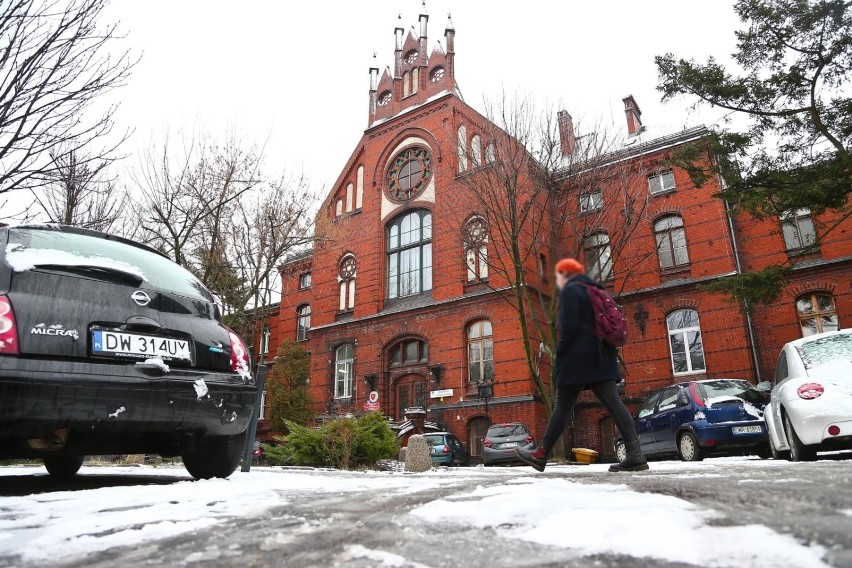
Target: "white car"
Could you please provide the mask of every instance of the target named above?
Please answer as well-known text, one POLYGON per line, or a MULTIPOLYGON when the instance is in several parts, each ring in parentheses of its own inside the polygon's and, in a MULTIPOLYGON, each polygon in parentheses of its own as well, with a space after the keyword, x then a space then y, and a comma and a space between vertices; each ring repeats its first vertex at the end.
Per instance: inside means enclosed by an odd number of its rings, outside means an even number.
POLYGON ((786 344, 781 352, 776 368, 770 402, 766 407, 764 417, 768 431, 770 447, 775 458, 785 457, 795 461, 815 460, 817 451, 852 449, 852 330, 841 330, 811 336, 786 344))

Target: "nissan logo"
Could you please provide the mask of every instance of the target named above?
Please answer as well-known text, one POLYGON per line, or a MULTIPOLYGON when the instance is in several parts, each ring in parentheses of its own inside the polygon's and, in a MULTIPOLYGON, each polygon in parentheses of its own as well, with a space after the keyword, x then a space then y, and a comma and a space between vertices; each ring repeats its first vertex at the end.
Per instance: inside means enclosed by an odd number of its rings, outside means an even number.
POLYGON ((146 306, 150 303, 151 299, 148 294, 141 290, 137 290, 131 295, 131 299, 140 306, 146 306))

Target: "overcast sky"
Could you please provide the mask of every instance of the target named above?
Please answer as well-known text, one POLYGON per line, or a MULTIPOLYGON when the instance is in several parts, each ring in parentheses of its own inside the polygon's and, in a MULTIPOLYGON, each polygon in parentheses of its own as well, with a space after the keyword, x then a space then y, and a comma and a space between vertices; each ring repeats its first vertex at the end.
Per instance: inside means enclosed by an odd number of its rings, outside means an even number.
MULTIPOLYGON (((104 14, 128 35, 121 45, 142 56, 127 85, 113 95, 121 104, 117 122, 136 131, 124 150, 130 154, 123 167, 135 167, 137 152, 170 131, 172 140, 196 126, 220 138, 233 129, 246 145, 266 143, 266 167, 271 171, 303 169, 318 186, 333 184, 366 126, 369 63, 375 50, 380 68, 393 63, 394 31, 399 13, 407 30, 417 23, 421 0, 372 0, 368 2, 292 1, 150 0, 133 2, 115 0, 104 14)), ((671 129, 716 121, 720 113, 688 111, 689 100, 661 104, 653 56, 667 52, 704 59, 712 54, 726 62, 735 45, 734 30, 740 26, 729 1, 661 0, 631 1, 470 1, 428 0, 430 53, 435 40, 442 40, 449 11, 456 28, 456 76, 466 102, 481 110, 484 96, 520 92, 568 110, 578 120, 624 123, 622 97, 633 93, 643 112, 642 121, 650 127, 671 129)))

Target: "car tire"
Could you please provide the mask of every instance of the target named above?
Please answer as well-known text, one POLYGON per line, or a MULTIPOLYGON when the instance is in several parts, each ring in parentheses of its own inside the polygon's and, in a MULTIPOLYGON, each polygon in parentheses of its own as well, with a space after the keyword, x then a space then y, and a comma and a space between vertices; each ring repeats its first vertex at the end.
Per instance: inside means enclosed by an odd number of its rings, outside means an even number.
POLYGON ((761 459, 765 460, 773 457, 773 452, 771 449, 771 444, 768 443, 767 445, 763 445, 758 447, 755 452, 757 456, 761 459))
POLYGON ((685 462, 696 462, 701 461, 705 458, 703 452, 695 436, 690 432, 683 432, 678 438, 678 454, 681 460, 685 462))
POLYGON ((626 445, 623 441, 619 441, 616 445, 615 452, 616 458, 619 463, 623 463, 627 458, 627 454, 626 445))
POLYGON ((789 418, 785 412, 784 417, 784 428, 790 450, 790 460, 795 462, 812 461, 816 460, 816 451, 813 447, 803 444, 797 435, 789 418))
POLYGON ((68 478, 73 476, 78 472, 82 465, 84 460, 84 456, 72 455, 60 455, 45 457, 43 461, 48 473, 55 478, 68 478))
POLYGON ((227 478, 235 471, 240 462, 245 441, 245 435, 241 434, 233 436, 205 437, 200 440, 191 451, 184 453, 182 457, 185 468, 195 479, 227 478))

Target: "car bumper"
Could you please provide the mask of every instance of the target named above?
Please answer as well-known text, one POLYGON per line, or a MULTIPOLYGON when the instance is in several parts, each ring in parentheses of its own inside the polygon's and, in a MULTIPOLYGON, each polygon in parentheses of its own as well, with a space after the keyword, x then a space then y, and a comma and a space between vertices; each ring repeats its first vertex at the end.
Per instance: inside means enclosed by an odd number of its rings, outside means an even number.
POLYGON ((440 465, 448 465, 452 464, 454 460, 452 455, 432 455, 431 458, 433 464, 440 465))
POLYGON ((827 443, 836 444, 839 438, 844 438, 852 436, 852 398, 835 398, 823 401, 819 399, 797 401, 785 404, 785 409, 792 423, 796 433, 803 444, 812 445, 827 443), (840 430, 840 434, 836 436, 829 435, 828 428, 835 424, 840 430))
MULTIPOLYGON (((515 452, 515 447, 507 448, 493 448, 483 447, 483 465, 491 465, 511 463, 521 463, 515 452)), ((531 444, 524 446, 517 446, 529 449, 533 449, 535 447, 531 444)))
POLYGON ((763 420, 741 421, 712 424, 708 423, 693 425, 693 430, 701 447, 710 450, 721 450, 740 449, 764 445, 768 442, 766 426, 763 420), (743 427, 760 427, 760 432, 748 433, 735 433, 735 429, 743 427))
POLYGON ((0 357, 0 455, 14 453, 17 445, 9 439, 46 438, 61 430, 69 430, 68 445, 81 444, 86 453, 97 453, 97 438, 136 438, 147 433, 158 433, 165 436, 183 433, 217 435, 236 435, 245 431, 253 413, 256 386, 244 384, 237 375, 177 369, 159 376, 150 376, 151 371, 132 365, 119 365, 0 357))

